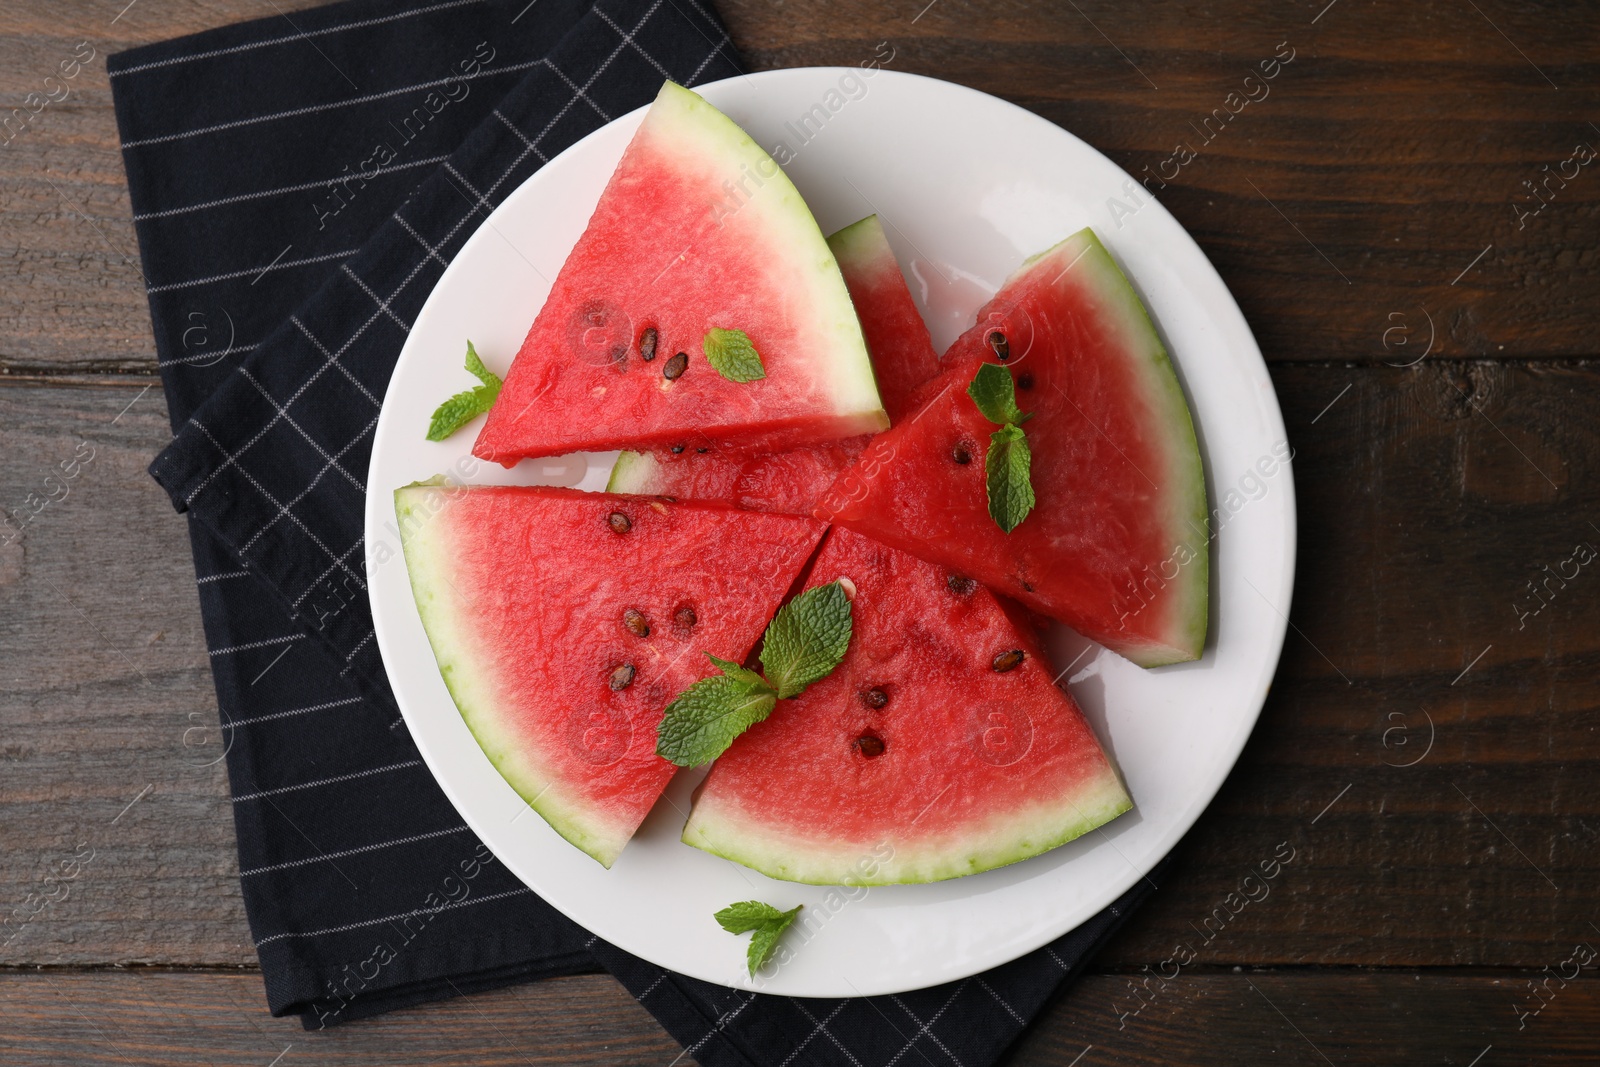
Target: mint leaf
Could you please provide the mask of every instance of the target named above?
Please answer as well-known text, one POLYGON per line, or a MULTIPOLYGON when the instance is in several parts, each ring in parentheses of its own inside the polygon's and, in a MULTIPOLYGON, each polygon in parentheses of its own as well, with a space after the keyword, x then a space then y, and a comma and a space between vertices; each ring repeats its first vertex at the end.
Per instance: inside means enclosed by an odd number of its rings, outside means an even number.
POLYGON ((966 391, 989 421, 999 425, 1010 424, 1018 426, 1032 417, 1032 413, 1022 413, 1016 404, 1014 383, 1010 369, 991 363, 983 363, 966 391))
POLYGON ((456 394, 441 404, 432 415, 426 437, 430 441, 442 441, 478 416, 487 412, 499 396, 502 381, 485 367, 469 339, 464 368, 484 384, 456 394))
POLYGON ((765 378, 764 365, 750 339, 743 331, 712 328, 706 334, 702 344, 704 354, 715 370, 725 378, 738 383, 746 383, 765 378))
POLYGON ((738 664, 723 660, 707 652, 708 657, 722 673, 753 685, 767 685, 766 681, 757 672, 749 670, 738 664))
POLYGON ((750 976, 754 977, 757 969, 765 963, 775 949, 779 938, 794 922, 804 905, 785 912, 763 902, 751 900, 733 904, 716 913, 714 918, 728 932, 738 934, 755 931, 747 952, 747 964, 750 976))
POLYGON ((476 352, 472 343, 469 339, 467 346, 465 369, 487 387, 498 391, 502 383, 499 378, 487 369, 476 352))
POLYGON ((442 403, 433 413, 426 436, 429 441, 443 441, 478 416, 486 412, 493 403, 494 395, 481 386, 472 390, 459 393, 442 403))
POLYGON ((834 670, 844 657, 852 634, 851 605, 839 581, 805 591, 779 610, 766 631, 760 661, 779 698, 793 697, 834 670))
POLYGON ((1023 431, 1018 427, 1009 423, 990 436, 990 446, 985 459, 985 467, 989 513, 996 523, 1008 534, 1026 518, 1036 502, 1030 479, 1031 453, 1023 431))
POLYGON ((756 673, 710 656, 725 673, 700 680, 670 703, 658 728, 657 754, 678 766, 689 767, 701 765, 718 757, 748 727, 767 718, 778 699, 777 692, 756 673))

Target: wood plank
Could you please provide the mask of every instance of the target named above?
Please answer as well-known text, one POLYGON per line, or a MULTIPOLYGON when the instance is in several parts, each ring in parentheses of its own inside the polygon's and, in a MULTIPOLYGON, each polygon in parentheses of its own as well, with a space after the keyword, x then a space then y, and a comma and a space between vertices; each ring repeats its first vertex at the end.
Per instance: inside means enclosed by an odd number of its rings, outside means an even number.
POLYGON ((185 524, 144 469, 169 432, 159 387, 80 388, 0 386, 0 510, 29 517, 35 502, 55 496, 0 553, 0 731, 6 770, 0 782, 0 943, 0 960, 9 963, 255 962, 239 892, 225 770, 199 742, 215 739, 216 701, 201 627, 185 524))
MULTIPOLYGON (((1583 516, 1600 516, 1600 430, 1588 415, 1600 402, 1600 365, 1433 364, 1407 370, 1281 366, 1273 372, 1295 446, 1302 537, 1295 623, 1269 704, 1240 764, 1182 849, 1180 868, 1103 956, 1108 966, 1155 964, 1191 942, 1202 964, 1541 965, 1600 911, 1600 709, 1600 586, 1587 566, 1520 630, 1514 606, 1541 565, 1561 566, 1581 539, 1600 541, 1583 516), (1232 913, 1224 898, 1283 841, 1295 852, 1265 899, 1232 913)), ((14 509, 86 438, 97 450, 61 504, 48 506, 0 561, 0 729, 8 765, 0 787, 0 901, 15 909, 83 842, 97 850, 87 871, 0 953, 0 964, 246 964, 254 961, 239 903, 222 769, 197 767, 184 731, 215 716, 182 523, 142 468, 168 434, 157 390, 0 385, 0 503, 14 509), (147 786, 154 788, 114 824, 110 821, 147 786)), ((1213 471, 1213 496, 1240 485, 1243 472, 1213 471)))
POLYGON ((59 3, 7 4, 0 14, 0 111, 26 106, 27 94, 48 92, 66 99, 44 105, 0 150, 0 231, 6 235, 0 254, 0 274, 9 297, 0 311, 0 375, 52 372, 154 373, 153 343, 105 64, 105 56, 128 48, 247 19, 284 15, 316 4, 314 0, 179 0, 134 4, 65 0, 59 3), (61 80, 61 64, 86 54, 80 42, 93 52, 74 77, 61 80))
MULTIPOLYGON (((1600 983, 1587 976, 1568 983, 1551 977, 1541 993, 1530 992, 1529 981, 1544 975, 1449 976, 1430 972, 1327 972, 1184 973, 1162 985, 1153 978, 1136 999, 1128 975, 1095 975, 1080 981, 1026 1034, 1008 1063, 1009 1067, 1142 1067, 1218 1067, 1241 1064, 1317 1067, 1413 1063, 1487 1067, 1508 1064, 1572 1064, 1592 1061, 1600 1015, 1600 983)), ((1552 972, 1567 958, 1574 947, 1570 942, 1550 946, 1552 972)), ((1600 944, 1591 932, 1588 945, 1600 944)))
MULTIPOLYGON (((1600 398, 1600 367, 1429 363, 1410 370, 1277 368, 1273 374, 1294 446, 1300 529, 1298 575, 1291 630, 1269 701, 1238 766, 1179 852, 1183 859, 1154 903, 1136 916, 1105 958, 1129 966, 1157 962, 1188 941, 1211 963, 1541 965, 1554 945, 1584 934, 1597 912, 1600 862, 1600 578, 1594 566, 1565 565, 1578 573, 1521 627, 1515 605, 1537 604, 1525 585, 1543 566, 1562 567, 1580 541, 1600 545, 1600 433, 1589 412, 1600 398), (1298 851, 1267 899, 1244 908, 1219 935, 1205 920, 1281 842, 1298 851)), ((1213 497, 1245 473, 1216 471, 1213 497)))
MULTIPOLYGON (((1568 159, 1580 140, 1600 150, 1600 133, 1588 124, 1597 102, 1591 42, 1600 28, 1596 11, 1495 11, 1493 25, 1469 6, 1338 4, 1313 24, 1320 2, 1292 7, 1260 0, 1219 10, 1168 0, 1133 9, 1113 4, 1010 0, 977 7, 965 0, 897 6, 853 0, 777 6, 762 0, 725 0, 721 9, 752 68, 868 62, 882 40, 894 50, 890 68, 945 77, 1011 99, 1083 137, 1133 173, 1157 175, 1180 141, 1198 152, 1156 196, 1195 236, 1239 299, 1270 360, 1409 360, 1432 334, 1435 353, 1457 357, 1584 356, 1596 351, 1590 324, 1600 285, 1594 226, 1600 187, 1592 164, 1547 187, 1548 207, 1518 223, 1525 187, 1568 159), (1195 129, 1286 41, 1295 58, 1208 142, 1195 129)), ((0 374, 152 370, 150 335, 103 56, 130 45, 308 5, 259 0, 138 4, 111 25, 102 2, 10 5, 0 13, 0 98, 16 102, 37 89, 80 40, 90 41, 98 57, 73 81, 71 99, 48 107, 0 155, 0 226, 8 235, 0 267, 10 298, 0 313, 0 374)), ((1109 209, 1087 220, 1111 237, 1146 220, 1109 209)))
MULTIPOLYGON (((1600 30, 1600 12, 1572 10, 1556 20, 1535 9, 1342 3, 1266 4, 1194 5, 1172 0, 1137 5, 1030 0, 914 2, 886 17, 882 6, 839 0, 807 5, 807 13, 754 0, 720 4, 736 41, 755 67, 863 63, 885 39, 897 49, 892 68, 953 80, 1016 102, 1085 139, 1147 185, 1202 246, 1236 296, 1270 361, 1337 359, 1410 361, 1425 343, 1432 315, 1438 355, 1495 357, 1593 354, 1589 321, 1600 283, 1594 220, 1600 189, 1590 166, 1569 165, 1572 181, 1551 180, 1545 210, 1518 223, 1527 180, 1538 183, 1582 142, 1600 151, 1600 131, 1590 124, 1596 102, 1593 51, 1584 45, 1600 30), (1282 44, 1295 56, 1266 85, 1244 83, 1282 44), (1231 91, 1261 96, 1255 103, 1228 102, 1231 91), (1219 108, 1228 120, 1201 126, 1219 108), (1180 167, 1179 144, 1195 155, 1180 167)), ((1142 220, 1109 207, 1087 221, 1112 240, 1142 220)))
POLYGON ((7 1062, 78 1067, 97 1065, 197 1065, 336 1064, 342 1067, 399 1067, 426 1064, 495 1067, 538 1065, 665 1065, 682 1050, 620 985, 605 974, 554 979, 427 1005, 318 1032, 305 1032, 297 1019, 273 1019, 266 1012, 260 974, 231 972, 175 973, 137 970, 0 975, 0 1003, 5 1004, 9 1023, 0 1030, 0 1054, 7 1062))
MULTIPOLYGON (((335 1067, 582 1064, 636 1067, 694 1063, 610 977, 599 975, 555 979, 440 1003, 319 1032, 304 1032, 294 1020, 272 1019, 263 1010, 259 974, 219 972, 101 971, 85 973, 7 973, 0 976, 0 1002, 7 1006, 8 1025, 0 1030, 0 1054, 9 1062, 77 1067, 207 1064, 219 1067, 314 1063, 335 1067)), ((1409 1063, 1474 1064, 1573 1064, 1592 1054, 1600 1013, 1600 984, 1588 978, 1567 982, 1549 977, 1541 995, 1528 989, 1535 975, 1457 976, 1418 972, 1320 972, 1185 973, 1161 987, 1152 980, 1137 1016, 1128 975, 1095 974, 1078 981, 1025 1035, 1007 1061, 1013 1067, 1099 1067, 1106 1064, 1211 1067, 1224 1064, 1353 1065, 1409 1063)), ((1553 967, 1573 947, 1560 946, 1553 967)))

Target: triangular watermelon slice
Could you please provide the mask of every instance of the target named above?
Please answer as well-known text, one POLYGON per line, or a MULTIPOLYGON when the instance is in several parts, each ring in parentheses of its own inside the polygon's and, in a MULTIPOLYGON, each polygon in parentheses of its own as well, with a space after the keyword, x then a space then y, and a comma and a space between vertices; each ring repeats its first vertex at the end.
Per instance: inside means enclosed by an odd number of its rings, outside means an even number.
MULTIPOLYGON (((871 437, 858 437, 776 453, 755 453, 715 447, 699 437, 676 443, 671 449, 620 453, 606 489, 613 492, 671 495, 680 499, 724 500, 749 509, 808 514, 837 477, 858 457, 871 437)), ((939 372, 939 359, 877 215, 856 222, 828 238, 857 312, 868 345, 880 395, 890 419, 896 422, 913 410, 912 395, 916 389, 939 372)))
MULTIPOLYGON (((527 336, 473 449, 476 455, 508 465, 523 457, 670 445, 694 436, 768 450, 874 432, 887 426, 857 317, 836 263, 803 199, 775 162, 739 127, 694 93, 668 81, 645 116, 527 336), (734 381, 711 362, 724 345, 738 348, 737 331, 752 345, 765 377, 734 381)), ((756 374, 746 350, 743 359, 722 365, 740 379, 756 374)))
POLYGON ((1086 229, 1023 265, 944 356, 950 369, 923 388, 927 402, 914 416, 877 438, 825 497, 814 513, 971 576, 1147 667, 1200 658, 1207 628, 1208 554, 1204 478, 1188 407, 1164 348, 1135 292, 1093 232, 1086 229), (1023 427, 1032 455, 1033 510, 1008 535, 989 514, 984 463, 994 426, 966 393, 983 362, 1003 362, 1014 372, 1017 406, 1034 416, 1023 427))
POLYGON ((1098 827, 1132 806, 1118 776, 1077 706, 1056 686, 1032 636, 1016 628, 995 597, 975 581, 835 526, 811 570, 811 587, 847 577, 854 589, 852 642, 840 667, 741 735, 717 761, 699 790, 682 840, 780 879, 819 884, 885 884, 935 881, 976 873, 1040 854, 1098 827))
POLYGON ((878 216, 873 214, 833 234, 827 241, 837 260, 858 315, 871 356, 881 398, 892 424, 913 412, 912 397, 916 390, 940 371, 940 360, 878 216))
POLYGON ((823 525, 805 517, 748 513, 713 504, 683 504, 546 487, 448 487, 424 484, 398 489, 394 498, 415 601, 444 679, 466 723, 500 773, 562 836, 609 868, 676 770, 655 754, 657 728, 667 703, 703 676, 714 673, 706 653, 739 662, 745 658, 821 538, 823 525))

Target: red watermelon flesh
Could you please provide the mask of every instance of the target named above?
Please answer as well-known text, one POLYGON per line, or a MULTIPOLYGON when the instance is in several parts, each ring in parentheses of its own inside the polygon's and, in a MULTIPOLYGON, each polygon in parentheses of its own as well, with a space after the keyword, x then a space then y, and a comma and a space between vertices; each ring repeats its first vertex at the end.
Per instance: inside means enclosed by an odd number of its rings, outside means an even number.
MULTIPOLYGON (((714 447, 713 442, 698 437, 669 449, 621 453, 613 470, 608 491, 670 495, 682 499, 722 499, 749 509, 809 514, 828 487, 863 451, 871 437, 860 436, 778 453, 755 453, 714 447)), ((880 394, 891 420, 897 421, 914 410, 913 391, 939 372, 939 360, 878 217, 874 214, 828 238, 858 314, 870 353, 880 394)))
POLYGON ((606 489, 611 492, 664 495, 676 498, 723 501, 748 510, 809 514, 825 491, 858 458, 871 438, 861 436, 775 453, 745 453, 733 450, 711 450, 700 455, 691 448, 679 455, 657 452, 620 454, 606 489))
POLYGON ((604 191, 586 229, 568 257, 515 360, 474 447, 475 455, 509 465, 523 457, 670 445, 695 437, 771 450, 878 431, 887 425, 857 318, 834 258, 801 196, 775 162, 734 123, 692 92, 668 81, 649 110, 604 191), (766 376, 743 382, 724 377, 709 360, 711 330, 743 331, 758 354, 766 376))
POLYGON ((1208 545, 1203 474, 1188 409, 1168 357, 1140 301, 1095 235, 1086 229, 1024 265, 979 313, 977 322, 944 356, 949 370, 925 387, 926 403, 914 415, 879 437, 830 490, 814 513, 971 576, 1146 667, 1199 658, 1207 625, 1208 545), (988 514, 984 460, 993 426, 965 392, 983 361, 1000 362, 1002 352, 1015 377, 1017 404, 1035 417, 1025 423, 1037 505, 1009 535, 988 514))
POLYGON ((744 512, 716 504, 675 503, 546 487, 453 488, 424 484, 399 489, 395 496, 405 558, 418 610, 447 686, 463 718, 498 771, 558 833, 609 868, 676 770, 655 753, 657 727, 668 702, 714 669, 705 653, 739 662, 746 657, 817 544, 825 528, 810 518, 744 512))
POLYGON ((1132 806, 1118 776, 1076 704, 1057 686, 1031 635, 1018 630, 992 594, 982 586, 854 532, 834 527, 810 572, 811 587, 847 577, 854 586, 852 642, 841 666, 740 736, 715 764, 699 790, 682 838, 685 842, 777 878, 817 884, 885 884, 935 881, 971 874, 1038 855, 1109 821, 1132 806))

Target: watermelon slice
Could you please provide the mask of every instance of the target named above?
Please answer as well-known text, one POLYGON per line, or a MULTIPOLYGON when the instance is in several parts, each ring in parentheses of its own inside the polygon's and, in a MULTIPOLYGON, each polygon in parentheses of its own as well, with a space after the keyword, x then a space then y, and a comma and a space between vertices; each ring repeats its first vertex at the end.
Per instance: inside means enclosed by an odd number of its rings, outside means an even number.
POLYGON ((1189 411, 1165 351, 1138 297, 1093 232, 1086 229, 1025 264, 978 314, 977 323, 944 355, 948 370, 925 387, 926 404, 912 417, 879 437, 829 491, 814 513, 969 575, 1146 667, 1200 658, 1207 627, 1208 553, 1204 479, 1189 411), (1036 507, 1007 535, 988 514, 984 459, 994 427, 980 412, 966 390, 984 361, 1006 363, 1014 373, 1018 406, 1034 416, 1024 427, 1031 452, 1036 507))
POLYGON ((1076 704, 1052 683, 1052 673, 1031 636, 1016 628, 994 596, 977 583, 850 531, 834 527, 811 571, 811 587, 847 577, 854 586, 852 641, 842 665, 739 737, 716 762, 699 790, 682 840, 780 879, 818 884, 885 884, 935 881, 971 874, 1032 857, 1078 837, 1130 808, 1131 800, 1076 704))
MULTIPOLYGON (((840 473, 853 463, 871 438, 863 436, 779 453, 751 454, 745 451, 712 448, 698 437, 667 450, 620 453, 607 489, 612 492, 672 495, 681 499, 724 500, 750 509, 808 514, 840 473)), ((828 238, 861 322, 884 406, 891 420, 898 421, 913 409, 912 393, 939 371, 939 360, 877 215, 863 219, 828 238)))
POLYGON ((519 458, 643 446, 669 447, 692 436, 773 449, 879 431, 887 425, 860 328, 839 270, 806 204, 775 162, 740 128, 694 93, 670 82, 663 86, 609 181, 585 231, 566 261, 515 360, 473 450, 477 456, 510 465, 519 458), (714 331, 742 331, 758 355, 765 376, 739 382, 724 376, 710 361, 717 348, 714 331))
POLYGON ((676 770, 655 754, 657 724, 672 698, 713 670, 705 652, 742 662, 814 549, 825 527, 808 518, 742 512, 715 504, 682 504, 545 487, 451 488, 422 484, 395 492, 403 549, 418 610, 448 688, 469 728, 499 772, 559 834, 609 868, 676 770))
POLYGON ((940 372, 940 360, 878 216, 873 214, 839 231, 827 239, 837 260, 860 320, 876 374, 879 392, 892 423, 913 412, 912 397, 917 388, 940 372))

